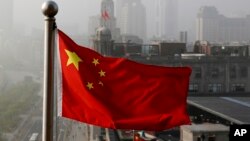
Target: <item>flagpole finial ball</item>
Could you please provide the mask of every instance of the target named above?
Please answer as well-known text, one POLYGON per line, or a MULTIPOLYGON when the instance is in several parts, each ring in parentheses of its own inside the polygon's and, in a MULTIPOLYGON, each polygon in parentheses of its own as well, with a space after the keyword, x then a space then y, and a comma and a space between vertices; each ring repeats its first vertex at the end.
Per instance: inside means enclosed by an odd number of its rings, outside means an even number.
POLYGON ((44 2, 42 6, 42 11, 45 16, 49 17, 53 17, 57 14, 58 10, 58 8, 57 4, 53 1, 49 0, 49 1, 44 2))

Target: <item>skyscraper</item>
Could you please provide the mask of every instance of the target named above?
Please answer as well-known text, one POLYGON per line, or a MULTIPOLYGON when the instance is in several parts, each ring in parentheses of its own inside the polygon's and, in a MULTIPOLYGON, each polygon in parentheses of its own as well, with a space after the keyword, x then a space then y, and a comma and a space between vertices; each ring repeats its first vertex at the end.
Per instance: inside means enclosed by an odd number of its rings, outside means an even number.
POLYGON ((187 31, 181 31, 180 34, 180 42, 187 43, 188 39, 188 35, 187 31))
POLYGON ((116 0, 115 13, 115 14, 117 18, 117 24, 119 28, 121 24, 121 10, 124 5, 129 1, 132 1, 130 0, 116 0))
POLYGON ((220 17, 220 16, 216 8, 212 6, 206 7, 208 6, 203 6, 205 7, 201 7, 197 15, 196 23, 197 21, 196 28, 196 40, 206 40, 210 42, 217 42, 219 37, 218 27, 219 25, 218 21, 220 17))
POLYGON ((113 0, 102 0, 101 5, 101 15, 104 15, 102 14, 107 13, 108 19, 103 19, 105 18, 101 17, 101 23, 102 25, 106 25, 110 30, 112 26, 115 26, 116 22, 115 24, 114 18, 115 20, 114 13, 114 5, 113 0))
POLYGON ((105 27, 109 29, 111 31, 112 39, 116 40, 120 35, 120 29, 117 28, 116 23, 116 19, 114 15, 114 5, 113 0, 102 0, 101 2, 100 15, 93 16, 89 18, 89 22, 88 29, 89 35, 92 36, 96 34, 96 30, 100 27, 105 27))
POLYGON ((122 34, 133 35, 135 35, 145 40, 146 38, 146 10, 144 6, 141 2, 141 0, 129 0, 123 1, 121 0, 120 3, 120 9, 118 13, 117 17, 119 17, 119 25, 122 34))
POLYGON ((178 21, 177 23, 178 17, 177 19, 178 14, 177 11, 178 1, 176 0, 155 0, 155 4, 154 6, 155 10, 153 18, 154 26, 153 25, 154 31, 154 37, 166 40, 175 39, 176 39, 177 35, 177 27, 178 21))
POLYGON ((116 27, 116 19, 114 15, 114 4, 113 0, 102 0, 101 5, 101 12, 100 10, 101 14, 100 21, 100 26, 104 26, 108 28, 111 31, 112 39, 117 39, 120 34, 120 30, 116 27))
POLYGON ((222 43, 237 42, 248 42, 250 38, 250 16, 242 17, 230 18, 220 14, 219 13, 215 7, 211 6, 203 6, 205 7, 201 7, 199 12, 197 16, 196 35, 196 39, 199 40, 206 40, 210 42, 222 43))

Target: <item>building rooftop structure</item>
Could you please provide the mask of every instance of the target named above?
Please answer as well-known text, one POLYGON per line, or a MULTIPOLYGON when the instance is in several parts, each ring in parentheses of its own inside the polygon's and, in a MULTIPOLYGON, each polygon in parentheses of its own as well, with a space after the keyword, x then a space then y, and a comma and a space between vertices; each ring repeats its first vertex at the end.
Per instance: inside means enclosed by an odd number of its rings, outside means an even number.
POLYGON ((225 131, 229 131, 229 127, 221 124, 220 124, 204 123, 203 124, 199 124, 185 125, 181 126, 181 128, 184 128, 193 132, 214 132, 225 131))
POLYGON ((188 104, 194 106, 210 113, 218 116, 232 122, 233 123, 239 124, 243 124, 250 123, 250 97, 189 97, 188 100, 188 104))
POLYGON ((213 141, 219 141, 217 140, 229 141, 229 135, 228 137, 229 131, 229 127, 221 124, 203 123, 201 124, 197 124, 187 125, 181 126, 180 133, 180 141, 206 141, 204 140, 213 141))
POLYGON ((100 34, 106 35, 110 35, 111 37, 111 32, 107 27, 103 26, 102 26, 98 28, 96 32, 97 32, 97 35, 102 35, 100 34))

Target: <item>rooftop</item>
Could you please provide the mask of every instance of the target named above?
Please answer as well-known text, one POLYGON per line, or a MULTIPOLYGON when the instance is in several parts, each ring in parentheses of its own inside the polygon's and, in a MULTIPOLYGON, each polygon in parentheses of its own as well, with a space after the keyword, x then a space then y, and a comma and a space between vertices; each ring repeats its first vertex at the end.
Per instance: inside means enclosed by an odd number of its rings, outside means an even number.
POLYGON ((195 132, 214 132, 225 131, 229 131, 229 127, 226 126, 221 124, 216 124, 206 123, 202 123, 204 124, 200 124, 184 125, 180 127, 190 131, 195 132))
POLYGON ((250 97, 189 97, 188 100, 188 104, 199 108, 209 112, 216 115, 233 122, 239 124, 245 124, 250 123, 250 97))

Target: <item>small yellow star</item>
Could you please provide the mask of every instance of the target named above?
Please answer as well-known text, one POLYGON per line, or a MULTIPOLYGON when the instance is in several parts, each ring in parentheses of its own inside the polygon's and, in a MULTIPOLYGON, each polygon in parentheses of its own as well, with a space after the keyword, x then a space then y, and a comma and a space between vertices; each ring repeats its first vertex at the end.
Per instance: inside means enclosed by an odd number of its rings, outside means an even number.
POLYGON ((100 75, 100 77, 105 77, 105 75, 106 71, 105 73, 102 69, 100 72, 98 72, 100 75))
POLYGON ((75 69, 79 70, 79 62, 82 62, 81 58, 74 52, 69 51, 65 49, 65 51, 68 56, 67 66, 70 66, 68 65, 72 64, 77 68, 75 69))
POLYGON ((99 85, 103 86, 103 82, 99 81, 98 85, 99 83, 99 85))
POLYGON ((87 82, 87 85, 86 85, 88 88, 90 90, 94 88, 93 83, 87 82))
POLYGON ((95 66, 99 64, 100 64, 99 61, 99 59, 95 59, 95 57, 92 62, 95 66))

